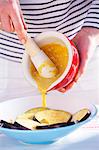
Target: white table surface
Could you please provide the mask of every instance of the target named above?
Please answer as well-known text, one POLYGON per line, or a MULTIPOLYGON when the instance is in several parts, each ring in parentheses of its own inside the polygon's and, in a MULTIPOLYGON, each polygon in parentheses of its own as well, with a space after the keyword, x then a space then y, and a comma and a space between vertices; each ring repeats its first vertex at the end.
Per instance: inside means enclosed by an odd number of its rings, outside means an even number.
MULTIPOLYGON (((75 131, 71 134, 66 137, 63 138, 55 143, 51 144, 43 145, 34 145, 36 144, 30 145, 21 143, 18 141, 14 139, 7 137, 6 135, 0 134, 0 150, 31 150, 67 150, 65 149, 70 150, 99 150, 99 112, 98 110, 98 113, 94 120, 93 120, 89 123, 88 123, 82 127, 75 131)), ((97 106, 99 111, 99 106, 98 104, 98 106, 97 106)))

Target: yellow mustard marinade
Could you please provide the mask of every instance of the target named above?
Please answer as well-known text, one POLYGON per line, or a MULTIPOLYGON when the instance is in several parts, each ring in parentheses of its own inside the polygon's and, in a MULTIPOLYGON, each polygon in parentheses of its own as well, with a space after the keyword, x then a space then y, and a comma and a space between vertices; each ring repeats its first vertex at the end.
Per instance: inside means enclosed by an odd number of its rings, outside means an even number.
POLYGON ((44 46, 40 47, 52 61, 56 66, 58 70, 58 74, 55 77, 51 78, 44 78, 39 75, 37 71, 32 62, 31 61, 30 68, 30 72, 33 78, 36 82, 38 86, 38 88, 40 92, 42 95, 42 107, 46 107, 46 96, 47 90, 53 82, 57 80, 63 73, 67 66, 68 62, 68 49, 64 46, 58 43, 49 43, 51 44, 42 45, 44 46))

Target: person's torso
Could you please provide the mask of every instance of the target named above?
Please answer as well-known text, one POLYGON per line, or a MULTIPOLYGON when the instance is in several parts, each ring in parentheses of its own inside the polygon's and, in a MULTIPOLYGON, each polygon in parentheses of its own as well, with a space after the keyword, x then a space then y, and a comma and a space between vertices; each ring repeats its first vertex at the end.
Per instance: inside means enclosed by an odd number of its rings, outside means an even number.
MULTIPOLYGON (((92 0, 48 0, 36 0, 38 1, 32 0, 27 0, 29 1, 24 0, 20 0, 20 3, 21 7, 24 17, 26 23, 28 27, 28 33, 32 36, 30 37, 34 37, 38 34, 45 31, 53 30, 58 31, 68 36, 68 38, 72 39, 81 28, 84 22, 84 20, 88 12, 88 8, 89 9, 92 2, 92 0)), ((9 33, 2 31, 0 33, 0 57, 1 57, 15 61, 21 62, 22 60, 22 56, 24 52, 24 48, 23 46, 18 39, 18 38, 15 33, 9 33)))

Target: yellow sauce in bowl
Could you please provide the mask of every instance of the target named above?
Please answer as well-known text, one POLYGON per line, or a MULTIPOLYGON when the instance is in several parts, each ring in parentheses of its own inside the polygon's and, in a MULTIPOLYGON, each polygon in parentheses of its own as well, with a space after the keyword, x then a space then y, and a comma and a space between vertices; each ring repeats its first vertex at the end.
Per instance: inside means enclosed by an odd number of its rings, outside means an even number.
POLYGON ((30 72, 33 78, 36 82, 38 86, 38 88, 40 92, 42 95, 42 107, 46 107, 46 96, 47 90, 51 85, 51 84, 59 78, 63 73, 67 66, 68 62, 68 49, 64 46, 60 44, 56 43, 49 43, 51 44, 42 45, 44 46, 40 47, 52 61, 56 66, 58 70, 58 74, 55 77, 51 78, 44 78, 39 75, 32 62, 31 61, 30 68, 30 72))

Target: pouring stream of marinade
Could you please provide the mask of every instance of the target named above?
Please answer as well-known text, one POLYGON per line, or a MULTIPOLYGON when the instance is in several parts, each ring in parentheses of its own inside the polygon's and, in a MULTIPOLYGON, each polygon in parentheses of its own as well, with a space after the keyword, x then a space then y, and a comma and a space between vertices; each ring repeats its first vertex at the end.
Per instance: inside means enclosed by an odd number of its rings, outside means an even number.
POLYGON ((51 85, 51 84, 59 78, 63 73, 67 66, 68 62, 68 51, 66 47, 65 46, 58 43, 51 43, 44 45, 41 47, 40 47, 44 52, 56 66, 57 70, 58 68, 58 73, 56 74, 57 75, 51 78, 44 78, 41 76, 40 76, 38 72, 34 66, 32 62, 31 61, 30 70, 31 74, 33 78, 36 82, 38 86, 38 90, 39 90, 42 96, 42 107, 46 107, 47 106, 46 103, 46 98, 47 90, 51 85))

